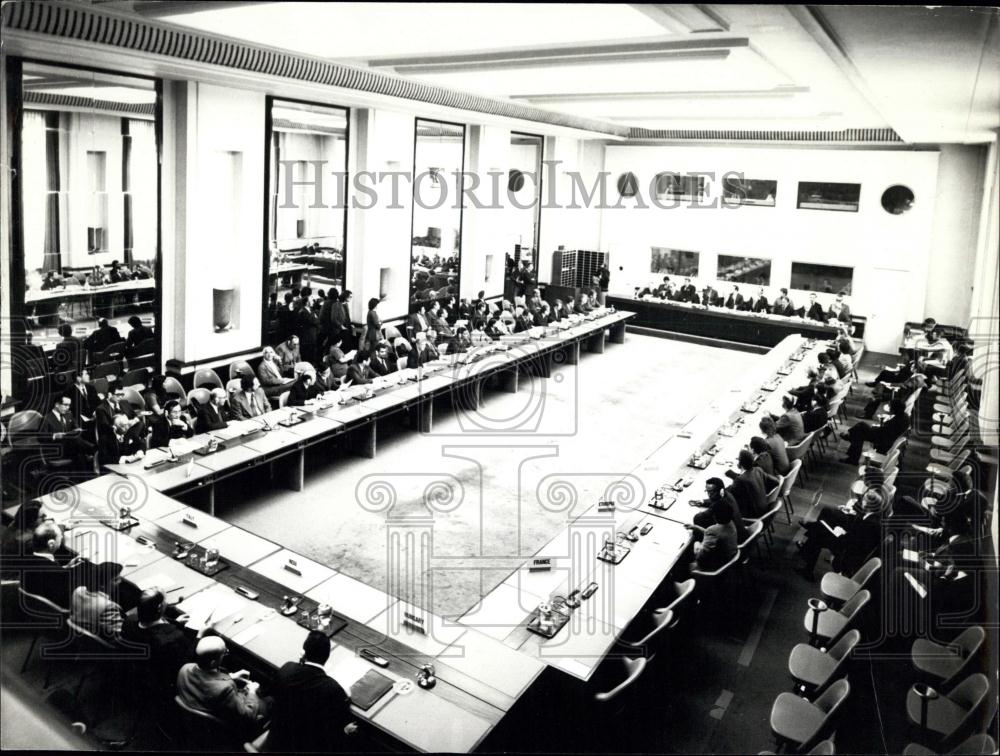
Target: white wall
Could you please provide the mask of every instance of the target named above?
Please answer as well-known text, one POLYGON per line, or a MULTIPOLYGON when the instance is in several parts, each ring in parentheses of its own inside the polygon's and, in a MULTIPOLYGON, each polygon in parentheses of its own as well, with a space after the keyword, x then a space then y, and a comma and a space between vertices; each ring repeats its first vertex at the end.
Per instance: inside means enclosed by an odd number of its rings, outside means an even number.
MULTIPOLYGON (((607 146, 604 165, 609 174, 609 203, 617 201, 616 178, 625 171, 636 173, 647 208, 637 208, 635 200, 623 202, 624 209, 605 209, 601 215, 601 249, 611 253, 611 291, 630 295, 635 287, 655 280, 649 269, 651 246, 668 247, 701 252, 700 279, 714 282, 718 254, 771 258, 771 290, 789 285, 792 261, 854 267, 853 293, 849 300, 853 312, 870 317, 870 349, 895 352, 889 336, 900 331, 904 320, 923 318, 935 207, 938 152, 689 146, 607 146), (701 204, 716 203, 716 208, 685 205, 664 210, 649 203, 649 185, 660 171, 689 172, 714 171, 718 179, 709 182, 709 195, 701 204), (824 181, 862 184, 859 211, 854 213, 796 209, 798 181, 824 181), (720 201, 721 177, 728 171, 740 171, 749 179, 778 180, 776 207, 724 207, 720 201), (911 187, 917 199, 911 212, 896 216, 883 211, 880 202, 882 191, 894 183, 911 187)), ((792 298, 798 307, 807 295, 792 293, 792 298)))

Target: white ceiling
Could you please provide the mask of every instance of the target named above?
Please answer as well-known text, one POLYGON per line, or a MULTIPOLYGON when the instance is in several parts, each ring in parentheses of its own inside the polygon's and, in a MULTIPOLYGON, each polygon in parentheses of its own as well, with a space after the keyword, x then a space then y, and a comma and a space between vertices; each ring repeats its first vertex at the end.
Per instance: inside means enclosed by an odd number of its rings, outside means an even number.
POLYGON ((125 0, 137 12, 205 31, 329 59, 374 67, 440 85, 631 126, 660 129, 832 130, 846 128, 893 128, 907 143, 988 142, 1000 126, 1000 35, 996 8, 981 7, 602 4, 376 3, 168 3, 125 0))

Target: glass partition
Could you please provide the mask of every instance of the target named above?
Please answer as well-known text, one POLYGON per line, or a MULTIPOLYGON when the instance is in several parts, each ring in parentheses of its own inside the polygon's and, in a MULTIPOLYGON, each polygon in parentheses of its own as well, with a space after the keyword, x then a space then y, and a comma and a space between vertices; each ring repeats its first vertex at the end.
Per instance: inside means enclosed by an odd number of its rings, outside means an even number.
POLYGON ((19 215, 14 238, 15 254, 14 313, 21 315, 31 343, 29 379, 50 372, 54 382, 71 380, 70 373, 89 363, 92 378, 99 379, 141 367, 158 366, 159 342, 156 332, 159 311, 158 250, 159 156, 158 89, 156 80, 24 61, 21 65, 20 96, 23 107, 19 131, 19 215))
POLYGON ((746 179, 741 175, 732 174, 724 177, 723 182, 723 202, 728 205, 738 205, 774 207, 776 202, 777 180, 746 179))
POLYGON ((311 287, 312 291, 336 289, 338 295, 344 288, 347 211, 346 202, 349 110, 345 108, 270 98, 269 102, 268 229, 267 281, 266 292, 269 297, 266 309, 264 342, 273 345, 286 338, 281 310, 293 288, 311 287))
POLYGON ((414 161, 414 186, 411 253, 410 307, 458 296, 461 265, 462 198, 465 137, 465 126, 416 118, 414 161))
POLYGON ((853 268, 848 267, 792 262, 791 271, 791 288, 800 290, 849 295, 852 294, 853 268))
POLYGON ((846 212, 858 212, 859 202, 861 185, 852 183, 812 182, 799 182, 797 209, 807 209, 846 212))
POLYGON ((717 277, 720 280, 764 286, 770 286, 771 268, 771 259, 723 255, 719 255, 717 277))

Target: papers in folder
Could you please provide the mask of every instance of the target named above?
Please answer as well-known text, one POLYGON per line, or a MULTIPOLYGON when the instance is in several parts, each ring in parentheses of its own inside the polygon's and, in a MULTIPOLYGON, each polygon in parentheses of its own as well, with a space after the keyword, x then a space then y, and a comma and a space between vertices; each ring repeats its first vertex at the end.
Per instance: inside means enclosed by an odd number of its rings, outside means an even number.
POLYGON ((821 520, 821 522, 834 537, 839 538, 845 535, 847 531, 843 528, 839 526, 832 527, 826 522, 821 520))
POLYGON ((196 632, 213 623, 219 623, 242 609, 247 602, 227 588, 225 591, 217 590, 202 591, 178 604, 178 609, 190 617, 185 627, 196 632))

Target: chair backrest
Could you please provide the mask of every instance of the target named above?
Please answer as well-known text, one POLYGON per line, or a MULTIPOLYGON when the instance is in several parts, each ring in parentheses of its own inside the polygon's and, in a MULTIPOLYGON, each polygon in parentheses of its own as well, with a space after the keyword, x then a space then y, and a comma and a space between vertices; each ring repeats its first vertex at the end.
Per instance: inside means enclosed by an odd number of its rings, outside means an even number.
POLYGON ((122 379, 122 385, 129 386, 141 385, 145 388, 149 378, 149 372, 147 368, 138 368, 127 371, 122 379))
POLYGON ((764 525, 763 520, 757 520, 748 530, 747 536, 743 542, 738 545, 738 549, 745 552, 762 534, 764 525))
POLYGON ((859 630, 853 629, 844 635, 835 645, 831 647, 827 653, 831 658, 838 662, 838 668, 849 656, 853 650, 860 641, 861 635, 859 630))
POLYGON ((52 625, 56 625, 63 620, 67 620, 69 616, 69 610, 59 606, 47 598, 37 594, 30 593, 22 587, 18 586, 20 608, 26 614, 39 619, 46 618, 57 621, 52 625))
POLYGON ((143 411, 146 407, 146 403, 139 391, 131 387, 126 387, 124 390, 124 396, 126 401, 137 411, 143 411))
POLYGON ((165 376, 163 383, 163 388, 166 393, 173 395, 178 399, 182 399, 186 397, 186 393, 178 380, 172 376, 165 376))
POLYGON ((241 382, 240 378, 229 379, 224 387, 228 395, 235 393, 241 390, 241 382))
POLYGON ((218 727, 228 729, 228 724, 218 717, 210 713, 193 708, 189 706, 178 695, 174 697, 174 702, 184 714, 188 715, 204 724, 211 724, 218 727))
POLYGON ((677 594, 673 601, 663 609, 672 611, 676 616, 681 606, 692 596, 697 583, 692 577, 682 582, 675 583, 675 587, 677 594))
POLYGON ((24 411, 15 412, 8 425, 12 445, 17 442, 19 434, 28 434, 35 433, 39 428, 42 422, 43 418, 41 414, 34 410, 22 410, 24 411))
POLYGON ((189 406, 193 401, 200 405, 206 405, 210 400, 211 395, 209 390, 205 388, 195 388, 187 393, 187 399, 189 406))
POLYGON ((652 612, 653 626, 652 630, 645 636, 633 644, 635 646, 644 646, 651 643, 668 627, 673 623, 674 616, 672 611, 668 609, 657 609, 652 612))
POLYGON ((814 756, 833 756, 836 752, 834 741, 831 739, 826 739, 816 744, 816 745, 807 753, 814 756))
POLYGON ((407 368, 408 364, 408 358, 404 357, 397 359, 397 370, 403 370, 407 368))
POLYGON ((971 735, 948 753, 958 756, 981 756, 997 754, 997 744, 989 734, 983 733, 971 735))
POLYGON ((789 461, 799 461, 806 454, 812 435, 811 433, 805 436, 799 443, 792 445, 790 444, 786 446, 786 450, 789 461))
POLYGON ((280 394, 279 399, 279 408, 282 408, 286 406, 291 391, 285 391, 280 394))
POLYGON ((872 594, 867 590, 861 590, 845 603, 839 611, 848 621, 849 624, 853 622, 860 612, 870 600, 872 594))
POLYGON ((621 660, 625 667, 627 674, 626 678, 620 683, 609 691, 596 693, 594 696, 595 701, 603 703, 608 702, 618 697, 636 682, 644 670, 648 661, 644 658, 633 659, 626 657, 621 660))
POLYGON ((201 369, 196 371, 193 380, 193 385, 195 389, 204 386, 209 385, 223 389, 223 384, 221 380, 214 370, 208 369, 201 369))
POLYGON ((802 464, 802 459, 796 459, 791 462, 789 473, 784 478, 781 492, 781 496, 785 497, 789 496, 801 468, 802 464))
POLYGON ((98 649, 106 651, 113 651, 117 648, 114 643, 101 637, 80 625, 72 619, 67 619, 67 627, 75 634, 98 649))
POLYGON ((836 712, 846 699, 850 692, 850 685, 846 677, 835 682, 831 685, 814 701, 814 705, 824 713, 826 722, 833 717, 836 712))
POLYGON ((948 695, 949 699, 966 711, 961 720, 948 736, 953 734, 961 729, 975 713, 981 703, 989 691, 989 680, 983 673, 974 673, 957 685, 953 691, 948 695))
POLYGON ((778 500, 781 493, 785 477, 780 475, 777 476, 778 481, 774 487, 767 494, 767 504, 772 507, 778 500))
POLYGON ((132 351, 132 356, 135 357, 151 355, 155 354, 156 349, 157 339, 153 337, 137 343, 132 351))
POLYGON ((871 579, 882 568, 882 560, 878 557, 873 557, 863 564, 850 579, 859 586, 859 589, 863 589, 871 579))
POLYGON ((244 373, 254 374, 250 365, 246 361, 238 360, 230 364, 229 373, 229 378, 231 379, 235 378, 244 373))
POLYGON ((951 644, 959 649, 962 655, 962 661, 952 674, 944 681, 943 687, 949 687, 967 673, 970 665, 976 660, 977 656, 985 641, 985 630, 980 626, 972 626, 963 631, 951 644))

